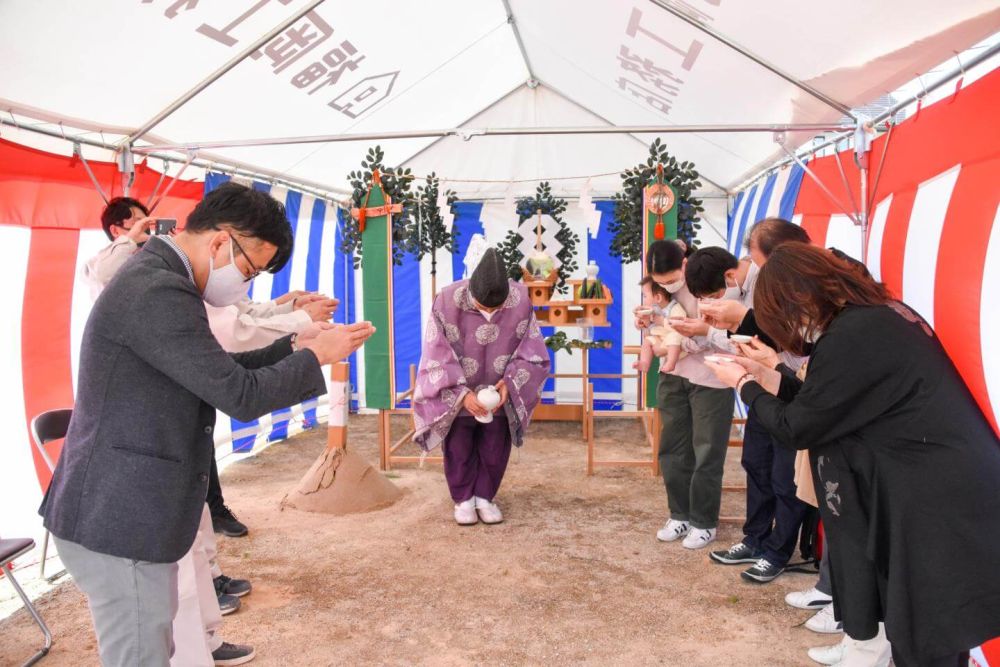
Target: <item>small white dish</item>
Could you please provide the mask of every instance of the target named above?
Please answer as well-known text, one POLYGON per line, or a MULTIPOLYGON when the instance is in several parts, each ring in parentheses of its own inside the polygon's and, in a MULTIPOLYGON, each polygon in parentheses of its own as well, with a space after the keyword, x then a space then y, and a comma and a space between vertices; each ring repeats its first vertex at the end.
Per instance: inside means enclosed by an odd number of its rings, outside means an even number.
POLYGON ((753 340, 753 336, 741 335, 736 334, 734 335, 730 335, 730 340, 736 343, 749 344, 753 340))
POLYGON ((734 359, 728 357, 713 355, 708 355, 704 357, 704 360, 713 363, 735 363, 734 359))

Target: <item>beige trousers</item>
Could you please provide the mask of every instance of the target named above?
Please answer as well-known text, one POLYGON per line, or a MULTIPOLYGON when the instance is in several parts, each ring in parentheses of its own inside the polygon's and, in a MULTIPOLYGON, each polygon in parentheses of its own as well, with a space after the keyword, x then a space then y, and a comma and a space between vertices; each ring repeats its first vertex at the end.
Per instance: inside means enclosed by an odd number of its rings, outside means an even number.
POLYGON ((178 609, 173 621, 174 653, 170 661, 171 667, 214 667, 212 652, 223 643, 217 632, 223 622, 214 585, 213 578, 221 573, 215 560, 217 552, 215 536, 209 510, 206 503, 195 540, 190 550, 178 563, 178 609))

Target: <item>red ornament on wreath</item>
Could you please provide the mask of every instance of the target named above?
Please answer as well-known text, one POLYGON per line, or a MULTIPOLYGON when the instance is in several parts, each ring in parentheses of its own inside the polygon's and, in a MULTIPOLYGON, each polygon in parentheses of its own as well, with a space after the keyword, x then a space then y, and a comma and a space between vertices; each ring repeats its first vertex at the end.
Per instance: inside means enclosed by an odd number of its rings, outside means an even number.
POLYGON ((662 165, 657 165, 657 178, 655 182, 647 186, 645 190, 645 199, 648 212, 654 214, 656 218, 653 235, 655 240, 665 240, 665 227, 663 219, 663 215, 670 211, 677 202, 673 191, 669 185, 663 182, 663 176, 662 165))

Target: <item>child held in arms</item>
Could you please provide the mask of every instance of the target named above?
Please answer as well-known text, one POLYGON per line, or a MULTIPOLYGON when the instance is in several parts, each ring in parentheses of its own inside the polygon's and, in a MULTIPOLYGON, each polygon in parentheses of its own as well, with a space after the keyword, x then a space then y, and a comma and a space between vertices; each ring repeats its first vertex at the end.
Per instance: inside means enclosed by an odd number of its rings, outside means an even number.
POLYGON ((442 445, 445 476, 455 505, 454 518, 459 525, 500 523, 504 518, 498 506, 493 502, 507 466, 512 444, 519 447, 551 366, 548 353, 525 287, 508 279, 506 267, 494 248, 487 250, 469 279, 448 285, 435 298, 426 331, 413 400, 415 440, 426 452, 442 445))
POLYGON ((642 304, 636 311, 636 315, 644 322, 645 330, 639 360, 632 367, 638 370, 647 373, 654 356, 662 358, 661 370, 668 372, 673 371, 678 360, 687 354, 682 351, 683 336, 666 323, 672 318, 687 318, 686 310, 677 302, 672 300, 669 292, 653 280, 651 276, 646 276, 640 283, 642 291, 642 304))

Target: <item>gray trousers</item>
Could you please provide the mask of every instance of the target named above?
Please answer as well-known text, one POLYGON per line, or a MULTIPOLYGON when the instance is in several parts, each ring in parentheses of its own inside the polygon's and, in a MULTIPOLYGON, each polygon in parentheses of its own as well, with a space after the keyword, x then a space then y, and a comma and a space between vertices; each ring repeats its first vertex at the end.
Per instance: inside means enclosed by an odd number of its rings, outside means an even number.
POLYGON ((168 667, 173 648, 171 626, 178 602, 177 564, 137 561, 94 552, 79 545, 53 536, 60 557, 78 587, 87 597, 95 628, 101 662, 104 667, 168 667))
POLYGON ((666 489, 671 518, 680 521, 689 521, 694 528, 710 529, 717 527, 720 509, 723 471, 731 428, 735 398, 733 390, 728 388, 711 388, 695 384, 679 376, 661 373, 657 389, 657 406, 661 420, 658 458, 666 489))

